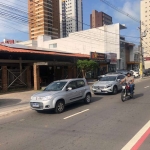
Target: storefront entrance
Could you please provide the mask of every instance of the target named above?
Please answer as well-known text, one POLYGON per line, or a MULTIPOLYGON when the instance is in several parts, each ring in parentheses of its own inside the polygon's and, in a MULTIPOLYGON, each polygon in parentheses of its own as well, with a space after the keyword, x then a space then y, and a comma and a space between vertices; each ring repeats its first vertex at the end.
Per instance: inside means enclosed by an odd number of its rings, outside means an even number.
POLYGON ((67 79, 68 77, 68 66, 40 66, 40 84, 41 86, 45 86, 54 81, 57 80, 67 79))

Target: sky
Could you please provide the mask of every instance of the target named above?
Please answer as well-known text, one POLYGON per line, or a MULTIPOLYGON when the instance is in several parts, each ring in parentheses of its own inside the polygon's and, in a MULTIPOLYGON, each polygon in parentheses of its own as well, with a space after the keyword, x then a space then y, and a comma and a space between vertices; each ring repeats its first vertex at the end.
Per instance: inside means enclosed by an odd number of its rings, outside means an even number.
MULTIPOLYGON (((139 32, 138 27, 140 26, 138 22, 136 22, 128 17, 122 14, 111 8, 105 4, 100 0, 83 0, 83 22, 86 24, 90 25, 90 15, 93 9, 104 12, 113 17, 113 23, 117 23, 124 24, 126 25, 127 29, 121 31, 121 35, 126 35, 130 36, 139 37, 139 32)), ((6 19, 5 16, 0 14, 0 40, 1 42, 4 38, 11 39, 19 40, 24 41, 29 39, 28 32, 28 24, 26 23, 21 23, 17 21, 13 22, 9 19, 6 19), (20 30, 24 32, 17 31, 20 30)), ((111 4, 115 5, 115 6, 131 15, 136 18, 140 20, 140 0, 108 0, 111 4)), ((0 0, 0 4, 4 4, 8 4, 14 7, 16 7, 27 13, 27 1, 29 0, 4 0, 6 1, 0 0)), ((135 42, 139 42, 139 39, 131 38, 126 39, 129 41, 135 42)), ((90 27, 85 25, 84 24, 84 29, 88 29, 90 27)), ((2 7, 0 6, 0 11, 2 7)))

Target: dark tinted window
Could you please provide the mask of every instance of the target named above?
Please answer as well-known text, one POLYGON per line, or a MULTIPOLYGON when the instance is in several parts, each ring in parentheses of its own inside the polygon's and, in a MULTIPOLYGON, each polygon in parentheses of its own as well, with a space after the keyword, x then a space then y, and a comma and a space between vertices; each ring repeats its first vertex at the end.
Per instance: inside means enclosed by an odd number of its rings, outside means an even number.
POLYGON ((104 76, 106 77, 102 77, 99 81, 115 81, 116 80, 116 76, 104 76))
POLYGON ((54 82, 52 83, 46 87, 44 91, 61 91, 63 89, 67 82, 54 82))
POLYGON ((121 74, 121 79, 124 79, 126 77, 122 75, 121 74))
POLYGON ((125 78, 125 76, 121 75, 120 76, 119 75, 117 79, 121 79, 121 80, 125 78))
POLYGON ((77 89, 75 88, 77 88, 77 84, 76 81, 74 81, 70 82, 67 86, 67 88, 77 89))
POLYGON ((85 86, 85 82, 82 80, 78 80, 77 83, 77 88, 80 88, 85 86))

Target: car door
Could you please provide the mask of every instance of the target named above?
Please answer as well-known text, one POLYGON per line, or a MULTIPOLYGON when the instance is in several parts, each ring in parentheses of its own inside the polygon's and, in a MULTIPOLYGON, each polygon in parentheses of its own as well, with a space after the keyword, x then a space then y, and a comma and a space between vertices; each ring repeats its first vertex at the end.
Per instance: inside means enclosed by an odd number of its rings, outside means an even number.
POLYGON ((76 81, 72 81, 69 83, 68 84, 66 88, 66 97, 67 103, 70 103, 76 101, 78 96, 77 91, 77 82, 76 81), (68 88, 72 88, 72 90, 67 90, 68 88))
POLYGON ((85 84, 84 80, 77 80, 77 91, 76 91, 79 97, 78 96, 78 100, 83 99, 84 98, 84 94, 86 90, 85 84))

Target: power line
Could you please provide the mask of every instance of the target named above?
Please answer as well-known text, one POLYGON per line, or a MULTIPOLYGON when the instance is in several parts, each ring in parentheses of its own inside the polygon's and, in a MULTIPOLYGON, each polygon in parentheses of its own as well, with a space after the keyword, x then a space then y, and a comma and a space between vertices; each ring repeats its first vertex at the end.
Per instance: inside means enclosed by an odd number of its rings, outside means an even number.
POLYGON ((140 23, 140 20, 134 17, 122 10, 113 5, 109 2, 105 0, 99 0, 101 1, 112 8, 121 13, 127 16, 133 20, 139 23, 140 23))
MULTIPOLYGON (((29 33, 21 30, 8 25, 3 25, 4 27, 11 28, 23 33, 27 34, 29 33)), ((2 25, 2 24, 1 23, 1 25, 2 25)))
MULTIPOLYGON (((23 23, 21 22, 26 23, 27 21, 28 20, 24 20, 23 18, 18 18, 18 16, 15 16, 15 17, 9 14, 8 16, 8 13, 5 13, 1 12, 2 14, 1 15, 5 15, 6 18, 7 17, 9 16, 9 19, 16 19, 20 21, 18 22, 20 22, 23 23)), ((84 36, 80 35, 81 36, 85 38, 97 40, 99 40, 103 41, 107 43, 110 43, 116 45, 113 41, 109 41, 109 42, 106 40, 104 40, 96 38, 92 38, 86 35, 87 36, 82 35, 84 36), (90 38, 88 38, 88 37, 89 37, 90 38)), ((15 10, 14 6, 13 9, 14 11, 18 11, 19 10, 15 10)), ((99 31, 104 31, 107 32, 105 30, 101 30, 99 31)), ((9 11, 9 13, 13 14, 12 13, 12 12, 9 11)), ((11 27, 14 29, 15 29, 17 28, 11 27)), ((20 14, 19 17, 22 17, 20 14)), ((110 33, 115 34, 117 33, 112 33, 112 32, 110 33)), ((19 15, 17 14, 15 13, 15 15, 19 15)), ((135 37, 133 38, 137 38, 139 37, 135 37)), ((11 7, 8 8, 11 9, 11 7)), ((20 30, 19 30, 20 32, 22 31, 20 30)), ((114 39, 112 38, 111 38, 109 39, 114 39)), ((117 35, 119 35, 118 33, 117 35)), ((24 17, 24 16, 23 15, 23 17, 24 17)), ((26 17, 25 16, 25 18, 26 18, 26 17)), ((13 21, 14 21, 15 20, 13 20, 13 21)), ((23 32, 24 32, 24 31, 23 30, 23 32)), ((109 32, 108 31, 108 33, 109 33, 109 32)), ((107 36, 107 38, 108 38, 108 37, 107 36)), ((4 16, 3 16, 3 17, 4 17, 4 16)))
MULTIPOLYGON (((66 19, 71 19, 78 22, 78 23, 82 23, 87 26, 90 27, 90 25, 82 22, 81 21, 77 21, 77 20, 71 17, 66 17, 66 19)), ((44 7, 49 9, 50 8, 46 6, 41 4, 37 4, 39 3, 32 0, 29 0, 32 2, 38 5, 39 6, 44 6, 44 7)), ((117 35, 119 35, 121 34, 119 34, 112 32, 101 29, 97 28, 96 29, 106 32, 117 35)), ((137 37, 129 36, 125 35, 122 35, 121 36, 133 38, 139 38, 137 37)), ((59 15, 63 16, 63 14, 59 13, 59 15)), ((26 3, 20 0, 17 0, 24 3, 26 3)))
POLYGON ((141 24, 146 27, 147 30, 150 30, 145 24, 138 19, 134 17, 126 12, 120 9, 106 0, 99 0, 102 1, 104 3, 108 6, 120 13, 128 17, 136 22, 140 23, 141 24))

